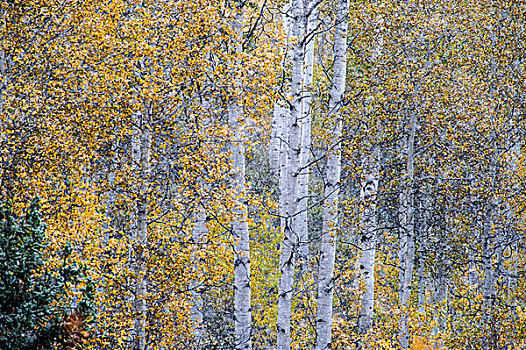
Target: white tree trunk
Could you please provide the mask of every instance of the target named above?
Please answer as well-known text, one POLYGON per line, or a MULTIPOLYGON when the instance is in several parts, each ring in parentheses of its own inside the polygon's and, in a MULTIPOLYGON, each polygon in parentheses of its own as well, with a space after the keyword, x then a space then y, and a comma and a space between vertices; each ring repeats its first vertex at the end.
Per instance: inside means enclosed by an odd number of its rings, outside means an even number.
MULTIPOLYGON (((493 226, 495 218, 499 216, 498 207, 498 200, 496 197, 498 163, 497 139, 495 114, 496 110, 489 111, 489 120, 491 129, 489 138, 491 154, 489 161, 489 175, 490 185, 488 191, 489 195, 485 200, 482 233, 482 260, 484 272, 483 293, 483 316, 482 323, 487 333, 491 329, 490 325, 493 321, 493 309, 497 293, 495 283, 498 278, 495 274, 493 267, 493 259, 494 255, 498 250, 499 245, 497 240, 499 232, 495 232, 493 226)), ((498 103, 497 100, 495 85, 497 74, 497 66, 494 56, 490 60, 489 83, 490 103, 494 106, 498 103)), ((484 349, 492 347, 494 339, 493 334, 487 334, 483 342, 484 349)), ((495 32, 490 28, 491 49, 495 50, 497 39, 495 32)), ((497 30, 500 26, 500 18, 498 15, 497 30)))
POLYGON ((328 116, 335 119, 334 128, 328 131, 328 148, 326 169, 327 177, 325 187, 325 198, 323 206, 323 216, 321 252, 319 270, 318 293, 318 304, 316 322, 316 350, 331 349, 332 310, 336 235, 338 230, 338 215, 340 176, 341 170, 341 151, 342 119, 340 113, 343 103, 346 83, 347 39, 348 22, 347 17, 349 5, 348 0, 339 0, 336 17, 336 27, 334 47, 334 74, 329 99, 329 107, 328 116))
POLYGON ((302 0, 294 0, 292 4, 292 12, 293 20, 291 29, 294 42, 292 65, 291 96, 290 109, 286 124, 287 128, 286 132, 287 138, 286 166, 280 186, 282 190, 282 196, 280 202, 280 212, 282 219, 284 236, 280 260, 280 270, 281 274, 279 282, 278 297, 277 338, 277 350, 290 350, 290 342, 291 301, 293 288, 295 263, 296 259, 298 238, 297 233, 294 231, 298 205, 301 140, 301 105, 304 57, 303 36, 303 26, 304 18, 302 0))
POLYGON ((133 350, 146 350, 146 344, 147 304, 146 305, 147 291, 147 268, 146 253, 148 242, 148 193, 150 173, 150 165, 151 137, 149 127, 149 114, 147 111, 146 115, 142 115, 140 119, 140 125, 139 172, 139 194, 137 202, 137 233, 134 241, 136 285, 135 288, 135 322, 133 344, 133 350))
MULTIPOLYGON (((380 151, 376 146, 370 155, 366 156, 362 166, 365 172, 365 180, 362 184, 361 195, 361 200, 363 204, 363 212, 361 217, 363 232, 361 241, 362 247, 362 255, 360 263, 360 270, 365 286, 365 291, 362 300, 360 313, 358 321, 358 332, 365 335, 372 327, 373 323, 375 296, 374 286, 375 282, 375 256, 377 239, 376 210, 376 202, 379 179, 379 171, 380 151)), ((372 61, 376 62, 382 54, 383 50, 383 35, 376 28, 378 38, 371 56, 372 61)), ((383 23, 382 17, 378 15, 377 22, 377 28, 383 23)))
POLYGON ((229 118, 234 134, 232 141, 232 156, 234 175, 235 191, 235 195, 238 200, 237 206, 234 210, 235 218, 232 224, 234 243, 234 261, 235 283, 235 321, 236 349, 240 349, 247 350, 252 348, 251 337, 251 295, 250 284, 251 280, 250 263, 250 249, 249 240, 248 217, 246 202, 245 163, 245 144, 243 126, 240 120, 239 106, 233 103, 229 107, 229 118))
MULTIPOLYGON (((3 112, 5 101, 5 95, 4 91, 6 90, 7 86, 7 80, 8 80, 6 76, 7 68, 7 63, 6 56, 3 50, 0 50, 0 115, 4 113, 3 112)), ((0 119, 0 123, 4 121, 0 119)), ((0 130, 4 130, 2 127, 0 130)))
MULTIPOLYGON (((281 183, 284 171, 282 171, 285 165, 286 145, 287 137, 285 132, 287 115, 287 110, 284 106, 287 104, 283 101, 277 101, 274 106, 271 129, 271 133, 269 151, 269 166, 271 174, 275 176, 279 176, 280 186, 281 191, 281 183)), ((293 54, 291 42, 291 29, 290 12, 291 6, 289 2, 284 4, 283 11, 283 28, 286 35, 285 52, 283 52, 284 60, 284 70, 288 66, 292 58, 293 54)), ((285 82, 282 87, 286 87, 285 82)))
MULTIPOLYGON (((233 210, 234 216, 232 228, 234 243, 234 272, 235 276, 234 297, 235 339, 236 350, 252 350, 251 325, 251 282, 250 259, 250 248, 248 222, 248 216, 246 200, 245 159, 245 140, 243 120, 237 96, 241 92, 235 90, 228 107, 229 121, 233 134, 231 143, 234 178, 234 191, 237 204, 233 210)), ((237 4, 237 12, 232 23, 232 27, 234 35, 233 44, 235 51, 234 67, 241 70, 242 36, 242 16, 241 11, 242 3, 237 4)), ((237 76, 234 80, 234 89, 241 89, 241 84, 237 76)))
POLYGON ((206 240, 208 232, 206 225, 206 211, 199 203, 194 214, 194 226, 192 232, 192 240, 195 245, 191 255, 191 260, 193 264, 193 270, 195 277, 191 284, 192 303, 191 312, 191 318, 194 328, 193 335, 194 333, 193 348, 196 349, 201 349, 203 316, 203 299, 201 287, 201 277, 202 269, 201 267, 202 261, 200 261, 198 252, 202 249, 202 245, 206 240))
MULTIPOLYGON (((193 349, 201 349, 203 336, 203 320, 205 312, 204 307, 202 280, 203 272, 203 262, 201 258, 199 252, 203 250, 208 237, 206 202, 206 198, 209 190, 209 186, 204 179, 199 179, 198 184, 200 191, 200 197, 196 199, 196 206, 194 214, 194 226, 192 230, 192 240, 196 248, 192 250, 191 259, 193 266, 194 279, 191 283, 192 304, 191 311, 191 318, 194 328, 193 335, 194 333, 193 349)), ((205 138, 207 137, 207 131, 211 124, 211 120, 210 116, 211 110, 211 105, 209 100, 204 95, 201 107, 204 115, 201 120, 200 130, 200 135, 205 138)))
MULTIPOLYGON (((416 112, 412 111, 410 115, 410 132, 407 139, 406 150, 406 163, 405 186, 400 195, 400 251, 399 261, 400 265, 399 278, 399 300, 401 309, 403 310, 408 307, 411 290, 411 286, 414 264, 414 241, 415 237, 413 192, 414 176, 414 146, 417 123, 417 117, 416 112)), ((400 322, 400 345, 402 349, 406 349, 409 344, 408 323, 409 313, 406 311, 402 311, 400 322)))
MULTIPOLYGON (((495 178, 495 168, 494 159, 490 159, 490 174, 492 185, 489 190, 490 192, 490 196, 487 200, 484 210, 482 233, 482 260, 484 273, 483 292, 483 322, 487 328, 488 322, 491 322, 491 311, 496 297, 495 278, 492 259, 495 251, 495 233, 492 229, 495 212, 494 204, 495 178)), ((495 134, 493 130, 490 137, 493 145, 495 144, 494 140, 495 134)))
POLYGON ((377 228, 376 221, 376 199, 378 187, 378 179, 379 177, 377 164, 378 158, 374 151, 372 156, 366 158, 362 168, 367 170, 365 180, 362 184, 361 195, 361 200, 363 204, 363 210, 361 218, 362 235, 361 239, 362 249, 362 255, 360 263, 360 270, 365 286, 365 291, 362 297, 361 309, 358 321, 358 329, 361 334, 367 333, 372 326, 374 306, 374 288, 375 278, 374 274, 375 266, 375 254, 377 237, 376 232, 377 228))
MULTIPOLYGON (((272 123, 272 128, 270 152, 270 163, 271 173, 278 176, 279 200, 279 226, 282 233, 285 226, 285 214, 286 186, 287 156, 288 148, 287 129, 287 125, 289 113, 285 101, 276 101, 272 123)), ((285 70, 291 62, 293 55, 292 44, 291 6, 290 2, 286 2, 283 7, 283 26, 287 37, 284 58, 284 62, 283 69, 285 70)), ((288 85, 284 83, 284 89, 288 88, 288 85)))
MULTIPOLYGON (((6 101, 4 92, 7 88, 8 80, 6 76, 7 68, 7 61, 6 56, 3 50, 0 50, 0 145, 3 145, 5 142, 6 136, 4 123, 8 122, 3 116, 3 112, 6 101)), ((4 163, 0 157, 0 195, 3 195, 4 187, 3 178, 4 172, 3 163, 4 163)))
MULTIPOLYGON (((299 240, 299 260, 306 262, 308 257, 309 251, 308 218, 308 200, 310 171, 307 165, 310 159, 311 139, 311 122, 312 118, 311 111, 311 102, 312 98, 311 87, 313 79, 314 57, 314 49, 315 39, 314 32, 317 26, 318 20, 318 15, 317 10, 315 7, 310 14, 307 23, 307 30, 306 35, 309 40, 305 48, 304 67, 303 95, 302 100, 302 129, 300 159, 301 172, 299 176, 299 197, 298 210, 297 229, 299 240)), ((316 5, 315 1, 310 1, 311 6, 316 5)), ((299 264, 304 266, 304 263, 299 264)))
MULTIPOLYGON (((373 323, 375 296, 374 286, 375 282, 375 258, 377 238, 376 211, 376 202, 379 179, 379 172, 380 150, 374 146, 375 148, 370 155, 366 156, 362 165, 365 172, 365 180, 362 184, 361 195, 361 200, 363 204, 363 211, 361 217, 363 233, 361 238, 362 251, 362 255, 360 263, 360 270, 365 286, 365 291, 362 297, 361 308, 358 323, 358 332, 365 335, 372 327, 373 323)), ((371 60, 375 62, 379 59, 383 52, 383 36, 379 29, 383 22, 382 16, 378 16, 376 20, 377 22, 377 41, 374 46, 371 56, 371 60)))

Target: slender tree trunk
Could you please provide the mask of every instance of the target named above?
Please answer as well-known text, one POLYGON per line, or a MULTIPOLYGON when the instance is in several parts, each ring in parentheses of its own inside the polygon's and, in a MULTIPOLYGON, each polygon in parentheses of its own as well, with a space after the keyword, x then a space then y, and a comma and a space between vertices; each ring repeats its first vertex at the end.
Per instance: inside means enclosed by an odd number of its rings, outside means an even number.
MULTIPOLYGON (((494 241, 497 234, 493 228, 498 209, 496 204, 497 200, 496 196, 497 166, 498 157, 497 150, 497 139, 495 114, 498 112, 495 106, 489 115, 489 120, 491 129, 489 137, 491 156, 489 162, 489 180, 490 182, 489 195, 486 199, 483 213, 482 242, 482 260, 484 273, 483 292, 483 326, 487 335, 483 341, 483 348, 493 348, 493 342, 496 341, 491 331, 491 326, 493 322, 493 309, 496 296, 496 292, 495 283, 498 277, 493 268, 493 259, 498 243, 494 241)), ((494 107, 497 103, 496 88, 497 64, 493 55, 497 42, 496 34, 490 29, 490 33, 491 50, 490 67, 488 83, 489 87, 490 101, 494 107)), ((497 18, 497 27, 500 27, 500 17, 495 14, 497 18)))
POLYGON ((135 289, 135 321, 133 345, 133 350, 146 350, 146 344, 147 305, 146 301, 147 295, 147 257, 146 253, 148 242, 148 183, 151 171, 150 166, 151 137, 149 127, 149 111, 146 115, 142 115, 140 129, 140 143, 139 158, 140 162, 139 177, 139 194, 137 204, 137 232, 134 243, 136 284, 135 289))
POLYGON ((329 99, 329 107, 328 116, 335 119, 334 128, 328 131, 328 149, 326 169, 327 179, 325 186, 325 198, 323 206, 323 216, 321 252, 319 270, 318 293, 318 305, 316 321, 316 330, 317 334, 316 345, 317 350, 331 349, 332 309, 333 299, 335 250, 336 236, 338 229, 338 216, 339 192, 341 169, 341 150, 342 118, 340 113, 343 103, 346 83, 347 39, 348 22, 347 18, 349 6, 348 0, 339 0, 336 17, 336 27, 334 47, 334 74, 329 99))
MULTIPOLYGON (((250 250, 247 207, 246 200, 245 157, 245 141, 244 128, 241 108, 238 103, 238 95, 241 91, 235 91, 228 107, 229 121, 233 134, 231 143, 232 151, 232 160, 234 176, 234 191, 237 201, 234 211, 234 218, 232 224, 232 229, 234 241, 234 272, 235 276, 234 299, 235 339, 236 350, 252 350, 251 325, 251 289, 250 250)), ((242 2, 236 2, 236 12, 232 25, 234 36, 235 58, 234 66, 241 70, 242 36, 242 2)), ((241 84, 237 76, 234 81, 235 89, 241 89, 241 84)))
MULTIPOLYGON (((7 79, 6 75, 7 69, 7 63, 6 56, 3 50, 0 50, 0 148, 5 142, 6 136, 4 123, 8 122, 7 121, 3 114, 5 102, 5 92, 4 92, 7 88, 7 79)), ((4 193, 4 180, 3 182, 4 174, 4 162, 3 155, 0 155, 0 196, 4 197, 7 193, 4 193)), ((4 15, 4 13, 1 14, 4 15)))
MULTIPOLYGON (((301 266, 305 265, 309 252, 308 215, 307 209, 308 205, 309 181, 310 173, 308 165, 310 156, 311 142, 311 122, 312 118, 311 111, 311 106, 312 94, 310 89, 313 79, 314 55, 314 32, 317 26, 318 21, 316 8, 313 8, 307 22, 307 29, 306 33, 309 40, 305 48, 303 92, 302 103, 302 129, 300 159, 301 172, 299 176, 299 198, 298 209, 297 230, 299 238, 299 260, 302 261, 301 266)), ((316 2, 310 1, 309 5, 314 6, 316 2)))
MULTIPOLYGON (((495 212, 494 214, 493 196, 494 186, 491 186, 491 196, 485 206, 482 231, 482 259, 484 275, 483 288, 483 325, 486 330, 489 330, 492 319, 492 311, 496 295, 495 282, 496 278, 493 267, 493 259, 495 247, 494 242, 494 233, 492 228, 495 212)), ((491 334, 487 333, 488 335, 484 340, 484 349, 491 343, 492 339, 491 334)), ((493 177, 492 182, 494 181, 495 168, 493 164, 490 164, 490 169, 491 176, 493 177)))
MULTIPOLYGON (((193 349, 199 350, 202 346, 203 332, 203 319, 205 313, 203 295, 203 263, 200 252, 204 250, 204 245, 208 238, 208 229, 206 225, 207 218, 206 205, 206 197, 209 189, 208 185, 204 179, 199 179, 198 184, 201 194, 196 200, 197 203, 194 214, 194 226, 192 232, 192 240, 196 248, 192 250, 191 259, 193 265, 194 279, 191 283, 192 299, 191 317, 194 327, 194 332, 193 349)), ((211 105, 209 100, 203 95, 201 107, 204 115, 201 120, 200 133, 206 142, 208 137, 207 132, 211 125, 211 120, 209 114, 211 110, 211 105)))
MULTIPOLYGON (((515 129, 516 134, 512 136, 508 139, 508 147, 510 150, 510 158, 506 167, 508 172, 513 174, 519 171, 519 167, 521 155, 521 151, 526 137, 520 137, 521 130, 516 121, 520 120, 522 113, 522 109, 518 105, 513 107, 512 115, 514 116, 511 127, 515 129)), ((519 271, 519 263, 518 259, 513 259, 511 263, 507 266, 503 267, 503 273, 506 277, 506 284, 509 291, 517 290, 518 286, 517 271, 519 271)), ((517 212, 515 208, 511 207, 509 203, 506 203, 506 220, 507 222, 516 224, 517 212)), ((510 239, 516 239, 518 233, 516 229, 512 228, 508 232, 510 239)), ((517 305, 517 297, 513 295, 511 303, 513 305, 517 305)), ((518 193, 522 190, 515 184, 513 191, 518 193)), ((513 244, 511 249, 516 252, 519 248, 517 244, 513 244)))
POLYGON ((293 50, 292 69, 290 112, 287 118, 287 153, 286 166, 284 170, 282 186, 282 199, 280 203, 283 226, 284 237, 281 249, 280 264, 280 276, 278 293, 277 350, 290 350, 291 301, 293 288, 298 236, 294 230, 298 206, 300 158, 301 146, 301 104, 304 60, 303 33, 302 25, 304 21, 303 5, 301 0, 294 0, 291 9, 293 18, 292 27, 292 35, 295 41, 293 50))
POLYGON ((374 274, 375 262, 375 253, 377 236, 376 233, 377 228, 376 221, 376 199, 378 187, 378 170, 376 165, 378 160, 373 152, 373 156, 365 160, 363 168, 369 170, 362 185, 361 194, 361 200, 363 204, 363 210, 361 219, 362 235, 361 239, 362 247, 362 255, 360 263, 360 271, 365 284, 365 291, 362 297, 361 309, 358 321, 358 331, 363 334, 368 332, 372 328, 374 305, 374 288, 375 278, 374 274))
MULTIPOLYGON (((271 174, 279 177, 279 188, 282 193, 282 184, 284 172, 283 169, 285 165, 286 151, 287 142, 285 133, 287 109, 284 107, 286 103, 283 101, 277 101, 274 106, 271 129, 271 133, 269 151, 269 166, 271 174)), ((286 35, 285 52, 283 52, 284 60, 283 67, 284 71, 292 59, 293 53, 291 49, 292 45, 290 45, 292 33, 291 32, 291 24, 289 12, 291 7, 289 2, 284 4, 283 11, 283 28, 286 35)), ((281 87, 286 87, 285 81, 281 87)))
MULTIPOLYGON (((278 177, 279 201, 279 226, 282 231, 285 226, 285 211, 284 213, 286 192, 285 178, 287 166, 287 153, 288 148, 287 131, 288 111, 285 107, 286 101, 277 101, 274 107, 269 155, 270 159, 270 173, 278 177)), ((290 14, 291 6, 288 2, 283 5, 283 26, 287 37, 285 46, 283 70, 285 71, 293 56, 293 52, 291 43, 292 39, 290 14)), ((284 81, 282 88, 289 87, 284 81)))
POLYGON ((206 225, 206 211, 199 203, 194 214, 194 226, 192 232, 192 241, 196 245, 191 255, 191 260, 193 264, 193 270, 195 277, 191 284, 192 301, 193 303, 191 309, 191 318, 194 328, 193 349, 200 349, 202 340, 203 310, 203 302, 201 275, 201 263, 199 252, 202 248, 202 244, 206 241, 208 231, 206 225))
POLYGON ((402 349, 408 348, 409 342, 408 324, 409 314, 406 309, 409 305, 409 300, 411 292, 411 287, 414 264, 414 233, 415 235, 413 194, 414 180, 414 146, 417 121, 417 116, 415 111, 410 113, 410 132, 407 139, 406 150, 406 180, 405 187, 402 191, 400 197, 400 227, 401 231, 399 264, 400 262, 399 283, 399 300, 402 311, 400 323, 400 345, 402 349))
MULTIPOLYGON (((6 90, 7 86, 7 79, 6 75, 7 67, 7 63, 6 56, 3 50, 0 50, 0 115, 4 114, 3 113, 4 106, 5 102, 5 95, 4 91, 6 90)), ((0 123, 4 122, 0 119, 0 123)))
POLYGON ((251 295, 250 284, 251 280, 250 263, 250 254, 248 220, 248 216, 246 204, 245 161, 245 144, 243 126, 240 121, 240 116, 239 107, 232 103, 229 107, 229 116, 231 125, 234 131, 234 136, 232 142, 232 155, 233 161, 235 188, 235 194, 239 202, 234 210, 235 218, 232 224, 234 240, 234 252, 235 256, 234 260, 235 280, 235 322, 236 348, 245 350, 252 348, 251 339, 251 295))
MULTIPOLYGON (((362 164, 362 168, 365 172, 365 180, 362 184, 360 196, 363 204, 363 211, 361 217, 361 225, 363 232, 361 239, 362 251, 362 255, 360 263, 360 272, 364 281, 365 287, 365 291, 362 297, 360 314, 358 320, 358 330, 360 334, 365 334, 372 328, 373 322, 375 295, 374 287, 375 281, 375 257, 377 237, 376 233, 377 229, 376 214, 377 216, 376 203, 379 180, 379 164, 382 156, 382 150, 377 146, 373 146, 370 154, 366 156, 362 164)), ((383 35, 379 33, 371 57, 372 62, 376 62, 380 59, 383 52, 383 35)), ((384 19, 378 16, 376 26, 380 27, 384 19)), ((374 81, 379 80, 375 73, 374 81)))

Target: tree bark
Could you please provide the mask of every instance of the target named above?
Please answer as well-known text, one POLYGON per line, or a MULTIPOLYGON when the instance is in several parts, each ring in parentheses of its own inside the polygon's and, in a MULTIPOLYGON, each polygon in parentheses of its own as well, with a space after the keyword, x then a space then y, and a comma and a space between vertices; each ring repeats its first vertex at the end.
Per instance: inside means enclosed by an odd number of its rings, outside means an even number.
POLYGON ((400 345, 402 349, 408 348, 409 343, 408 324, 409 314, 407 308, 409 304, 409 300, 411 292, 411 287, 414 264, 414 238, 415 231, 414 218, 414 198, 413 194, 414 180, 414 146, 417 123, 417 118, 416 111, 410 112, 410 131, 407 138, 406 151, 406 161, 405 186, 400 195, 400 227, 401 231, 399 264, 400 262, 399 283, 399 297, 400 307, 402 311, 400 323, 400 345))
MULTIPOLYGON (((194 226, 192 232, 192 240, 196 248, 192 250, 191 257, 193 268, 194 278, 191 283, 192 302, 191 313, 191 318, 194 328, 193 334, 194 336, 193 349, 201 349, 204 329, 203 328, 203 321, 205 313, 203 295, 203 263, 200 252, 204 250, 204 245, 207 241, 208 237, 208 229, 206 225, 207 217, 206 204, 206 197, 210 188, 204 179, 199 179, 198 184, 200 196, 196 200, 197 203, 194 214, 194 226)), ((203 95, 201 104, 203 115, 199 128, 200 130, 199 134, 203 137, 205 141, 208 141, 207 131, 211 126, 211 117, 210 119, 211 106, 210 102, 207 98, 206 94, 203 95)))
MULTIPOLYGON (((0 50, 0 115, 3 114, 3 111, 5 103, 5 98, 4 91, 6 90, 7 86, 7 79, 6 75, 7 69, 7 63, 6 56, 3 50, 0 50)), ((0 123, 4 121, 0 120, 0 123)))
POLYGON ((202 248, 202 244, 206 241, 208 231, 206 225, 206 217, 207 217, 205 209, 199 203, 194 214, 194 226, 192 232, 192 241, 196 245, 191 254, 191 260, 193 264, 193 271, 195 275, 194 279, 191 284, 192 303, 191 312, 191 318, 194 328, 193 335, 194 333, 193 348, 196 349, 200 349, 202 340, 203 310, 203 297, 201 288, 201 265, 202 263, 199 252, 202 248))
MULTIPOLYGON (((283 100, 275 102, 271 127, 271 133, 269 151, 269 166, 271 174, 279 177, 280 184, 279 186, 281 192, 284 172, 282 171, 285 164, 284 160, 286 152, 286 133, 285 135, 287 109, 284 107, 285 103, 283 100)), ((283 54, 284 58, 283 67, 284 71, 292 59, 293 53, 291 49, 292 45, 290 45, 292 35, 291 30, 291 24, 289 12, 291 7, 289 2, 286 2, 283 7, 283 26, 286 36, 285 48, 283 54)), ((282 88, 288 85, 283 81, 282 88)))
MULTIPOLYGON (((241 84, 234 71, 234 86, 237 90, 233 92, 228 108, 229 121, 233 134, 231 143, 234 180, 235 207, 233 211, 234 217, 232 224, 232 228, 234 243, 234 270, 235 278, 234 285, 235 347, 239 350, 252 350, 251 317, 251 282, 250 259, 250 249, 246 192, 245 167, 245 139, 242 115, 237 96, 240 94, 241 84)), ((233 45, 235 49, 234 67, 241 70, 242 36, 242 2, 236 3, 235 14, 232 24, 233 34, 233 45)))
MULTIPOLYGON (((298 209, 297 230, 299 238, 299 246, 298 253, 300 261, 307 262, 309 251, 308 218, 308 200, 310 171, 307 165, 310 157, 311 141, 311 122, 312 118, 311 111, 311 106, 312 94, 310 89, 313 79, 314 55, 314 49, 315 39, 314 32, 316 29, 318 21, 317 9, 313 8, 307 21, 307 29, 306 34, 309 41, 305 47, 303 88, 302 107, 302 129, 300 159, 300 163, 301 171, 299 177, 299 198, 298 209)), ((315 5, 315 1, 311 1, 305 4, 315 5)), ((306 264, 300 263, 301 267, 306 264)))
POLYGON ((133 344, 133 350, 146 350, 146 344, 147 305, 146 301, 147 295, 147 257, 146 253, 148 242, 148 183, 151 171, 150 166, 151 138, 149 127, 149 113, 146 111, 146 115, 140 114, 140 121, 139 174, 139 194, 137 204, 137 231, 134 244, 135 260, 135 274, 137 279, 135 289, 135 322, 133 344))
MULTIPOLYGON (((490 101, 494 107, 494 110, 489 112, 489 119, 491 128, 489 138, 491 155, 489 161, 489 171, 488 178, 490 185, 488 190, 489 194, 486 200, 483 211, 482 244, 482 260, 484 273, 483 292, 483 317, 482 322, 487 335, 484 339, 483 344, 484 348, 493 348, 492 345, 496 340, 491 330, 491 325, 493 321, 493 309, 496 298, 496 290, 495 283, 498 277, 493 268, 493 258, 499 245, 496 241, 496 236, 500 233, 495 231, 493 226, 498 210, 496 194, 497 190, 498 153, 497 146, 497 134, 495 129, 497 123, 495 116, 497 112, 496 80, 497 72, 497 64, 493 55, 497 42, 496 35, 491 28, 489 33, 491 46, 490 69, 488 83, 489 87, 490 101)), ((500 17, 495 14, 497 18, 497 28, 500 27, 500 17)))
MULTIPOLYGON (((4 92, 7 88, 8 80, 6 76, 7 70, 7 58, 4 51, 0 49, 0 146, 5 144, 6 134, 4 131, 5 129, 4 123, 7 123, 7 118, 3 116, 4 106, 6 102, 5 96, 5 92, 4 92)), ((4 188, 4 158, 0 154, 0 196, 3 197, 6 195, 4 188)))
POLYGON ((301 0, 293 0, 291 9, 293 18, 291 30, 294 42, 292 65, 291 86, 291 100, 287 117, 286 130, 287 140, 286 165, 283 170, 283 180, 280 186, 283 191, 280 203, 284 236, 280 258, 280 276, 278 292, 277 343, 277 350, 290 350, 290 345, 291 300, 292 296, 297 249, 298 235, 295 231, 297 217, 299 186, 300 154, 301 150, 301 104, 304 60, 303 33, 303 25, 304 20, 303 5, 301 0))
POLYGON ((364 334, 368 332, 372 327, 374 306, 375 260, 375 253, 377 236, 376 233, 377 228, 376 221, 376 199, 379 179, 378 169, 376 165, 378 160, 374 152, 372 156, 366 158, 363 168, 368 170, 362 185, 361 194, 361 198, 363 209, 361 220, 362 234, 361 240, 362 246, 362 255, 360 263, 360 270, 365 286, 365 291, 362 297, 361 309, 358 321, 358 327, 359 333, 364 334))
POLYGON ((339 192, 341 169, 341 152, 342 118, 340 113, 343 103, 346 83, 347 39, 348 22, 347 17, 349 6, 348 0, 339 0, 336 17, 336 26, 334 48, 334 71, 329 98, 329 108, 328 115, 335 120, 334 128, 328 131, 328 149, 326 169, 327 177, 325 187, 325 199, 323 205, 323 215, 321 253, 319 269, 318 294, 318 304, 316 322, 316 330, 317 334, 316 345, 317 350, 331 349, 332 312, 334 279, 335 247, 338 228, 338 216, 339 192))
POLYGON ((234 131, 234 136, 232 142, 232 159, 234 171, 235 195, 238 202, 234 211, 235 218, 232 225, 234 244, 235 298, 235 321, 236 349, 240 349, 247 350, 252 348, 251 337, 251 295, 250 284, 251 280, 250 263, 250 249, 249 240, 248 217, 246 202, 245 163, 245 151, 243 126, 240 121, 239 107, 232 103, 229 107, 229 116, 231 125, 234 131))

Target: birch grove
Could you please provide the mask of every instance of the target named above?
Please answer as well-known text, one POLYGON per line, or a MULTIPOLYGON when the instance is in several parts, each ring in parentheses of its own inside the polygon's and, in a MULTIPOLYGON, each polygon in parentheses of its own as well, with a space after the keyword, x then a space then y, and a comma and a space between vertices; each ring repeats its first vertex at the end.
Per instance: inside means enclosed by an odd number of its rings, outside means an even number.
POLYGON ((0 2, 0 265, 8 267, 0 279, 0 349, 111 349, 158 350, 176 349, 223 350, 362 349, 526 349, 524 334, 526 327, 526 117, 526 2, 497 0, 435 1, 263 0, 133 1, 38 0, 0 2))

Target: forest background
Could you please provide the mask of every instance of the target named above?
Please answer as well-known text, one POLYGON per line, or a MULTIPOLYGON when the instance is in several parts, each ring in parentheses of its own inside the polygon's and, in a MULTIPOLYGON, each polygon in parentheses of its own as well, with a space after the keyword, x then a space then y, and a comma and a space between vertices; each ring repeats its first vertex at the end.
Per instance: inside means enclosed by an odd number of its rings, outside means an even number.
MULTIPOLYGON (((44 266, 34 276, 57 270, 66 258, 83 267, 89 279, 64 284, 62 297, 53 302, 56 313, 81 317, 72 348, 101 349, 526 349, 526 144, 526 26, 526 3, 520 0, 361 0, 202 0, 190 1, 168 0, 14 0, 1 2, 0 53, 0 201, 22 217, 33 199, 40 198, 43 221, 47 222, 44 266), (78 314, 87 283, 93 286, 95 316, 78 314)), ((35 329, 51 321, 51 315, 43 315, 35 329)))

